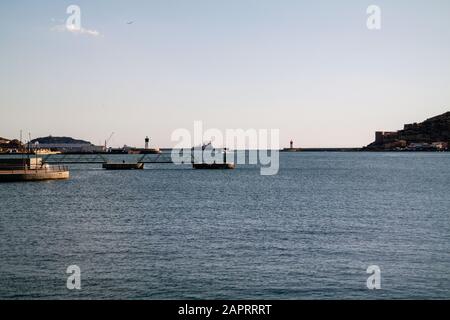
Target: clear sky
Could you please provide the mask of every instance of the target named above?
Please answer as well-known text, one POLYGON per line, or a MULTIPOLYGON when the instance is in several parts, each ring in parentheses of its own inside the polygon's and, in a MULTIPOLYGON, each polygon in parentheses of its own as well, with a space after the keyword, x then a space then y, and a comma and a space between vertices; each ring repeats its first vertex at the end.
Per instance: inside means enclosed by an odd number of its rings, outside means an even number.
POLYGON ((142 146, 144 137, 149 134, 153 144, 162 147, 173 146, 169 136, 177 128, 192 129, 194 120, 202 120, 207 128, 280 128, 281 145, 286 146, 292 137, 296 146, 311 147, 362 146, 372 142, 375 130, 400 130, 404 123, 415 122, 450 110, 450 0, 343 1, 259 0, 226 0, 96 1, 19 0, 0 2, 0 136, 18 139, 20 129, 33 136, 62 135, 85 139, 99 145, 113 132, 112 146, 120 146, 124 144, 142 146), (61 30, 67 18, 66 9, 71 3, 81 7, 83 33, 77 34, 61 30), (382 9, 382 30, 368 31, 366 8, 373 3, 382 9))

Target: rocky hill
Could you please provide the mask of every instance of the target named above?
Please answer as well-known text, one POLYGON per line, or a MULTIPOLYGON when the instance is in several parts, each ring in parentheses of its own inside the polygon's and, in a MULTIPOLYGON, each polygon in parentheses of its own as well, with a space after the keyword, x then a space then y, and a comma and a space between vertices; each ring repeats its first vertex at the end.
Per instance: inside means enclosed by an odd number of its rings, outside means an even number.
POLYGON ((398 132, 398 138, 404 140, 414 142, 420 142, 429 143, 441 141, 450 142, 450 111, 443 114, 429 119, 421 123, 417 123, 405 125, 404 129, 398 132))
POLYGON ((33 144, 37 142, 40 144, 84 144, 91 145, 91 143, 87 141, 74 139, 70 137, 57 137, 50 136, 46 137, 43 137, 32 140, 31 143, 33 144))
POLYGON ((421 123, 405 124, 404 129, 394 132, 376 132, 376 141, 366 147, 368 150, 380 150, 406 148, 413 146, 422 145, 419 147, 424 148, 438 146, 438 149, 443 147, 447 149, 450 142, 450 111, 443 114, 429 119, 428 119, 421 123))

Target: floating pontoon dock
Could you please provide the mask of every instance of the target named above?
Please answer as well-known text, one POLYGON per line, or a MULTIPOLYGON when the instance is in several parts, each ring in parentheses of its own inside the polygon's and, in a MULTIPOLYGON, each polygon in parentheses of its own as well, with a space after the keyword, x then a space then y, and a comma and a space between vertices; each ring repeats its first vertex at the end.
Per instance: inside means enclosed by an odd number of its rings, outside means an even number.
POLYGON ((18 159, 0 159, 0 182, 40 181, 47 180, 55 180, 68 179, 70 175, 68 168, 65 166, 50 166, 43 164, 41 158, 28 158, 18 159))
POLYGON ((140 170, 144 169, 144 163, 116 163, 108 162, 102 164, 102 167, 107 170, 140 170))

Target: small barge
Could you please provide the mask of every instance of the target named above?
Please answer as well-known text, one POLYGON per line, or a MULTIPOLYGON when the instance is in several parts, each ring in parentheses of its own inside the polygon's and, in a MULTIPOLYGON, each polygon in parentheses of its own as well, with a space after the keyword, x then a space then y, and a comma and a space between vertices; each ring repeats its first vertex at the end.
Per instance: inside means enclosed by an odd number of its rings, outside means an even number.
POLYGON ((232 163, 211 163, 213 164, 205 163, 194 163, 192 164, 194 169, 202 169, 211 170, 216 169, 218 170, 235 169, 235 165, 232 163))
POLYGON ((108 170, 143 170, 144 168, 144 163, 139 163, 141 162, 135 163, 124 163, 126 162, 119 163, 105 162, 107 163, 103 163, 102 168, 108 170))

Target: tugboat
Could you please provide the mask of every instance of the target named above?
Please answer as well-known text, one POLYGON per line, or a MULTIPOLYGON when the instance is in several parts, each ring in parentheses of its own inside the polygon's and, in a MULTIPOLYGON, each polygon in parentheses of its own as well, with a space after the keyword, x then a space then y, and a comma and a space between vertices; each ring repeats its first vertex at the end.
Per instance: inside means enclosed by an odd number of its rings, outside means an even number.
MULTIPOLYGON (((204 150, 211 146, 212 149, 212 144, 210 141, 208 144, 204 144, 202 147, 202 162, 198 163, 194 161, 194 157, 192 155, 192 163, 193 169, 214 170, 220 170, 235 169, 235 164, 233 163, 227 163, 227 148, 223 148, 223 162, 221 163, 216 163, 215 161, 212 163, 205 163, 203 160, 203 154, 204 150)), ((212 150, 215 151, 215 149, 212 150)))

